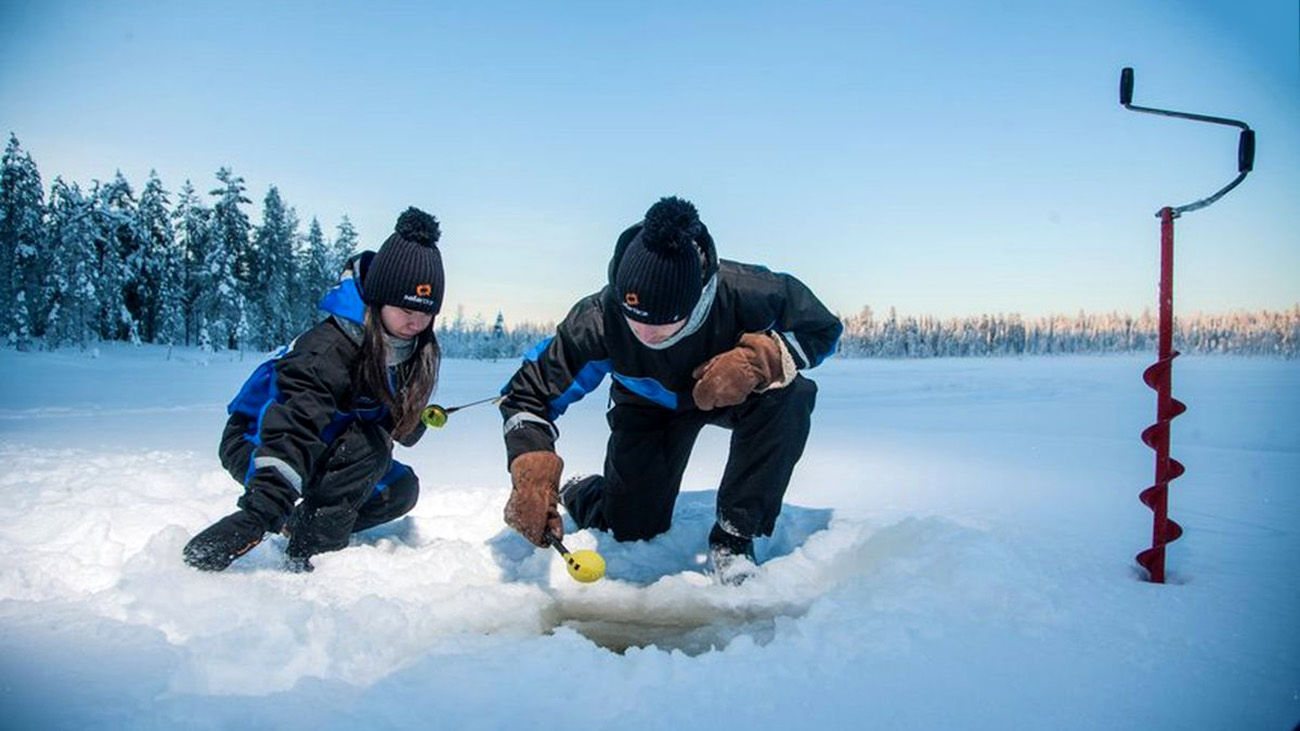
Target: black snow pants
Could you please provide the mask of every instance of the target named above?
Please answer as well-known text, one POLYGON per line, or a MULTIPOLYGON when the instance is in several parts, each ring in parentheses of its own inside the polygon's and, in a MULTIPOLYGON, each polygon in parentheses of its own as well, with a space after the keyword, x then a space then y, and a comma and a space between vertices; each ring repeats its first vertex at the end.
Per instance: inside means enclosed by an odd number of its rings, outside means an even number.
MULTIPOLYGON (((332 441, 317 462, 316 468, 304 481, 301 499, 288 517, 287 530, 290 534, 288 553, 291 557, 301 558, 346 547, 350 534, 393 520, 409 512, 417 503, 419 492, 418 478, 410 467, 392 458, 388 441, 379 426, 357 419, 332 441)), ((246 423, 236 414, 228 423, 221 442, 220 456, 223 466, 238 482, 245 483, 255 446, 246 436, 246 423)), ((290 488, 284 487, 273 495, 246 491, 239 501, 239 507, 263 514, 273 505, 286 512, 298 497, 290 488)))
POLYGON ((648 539, 668 530, 685 468, 699 432, 708 423, 731 429, 730 451, 717 496, 717 520, 728 532, 746 537, 771 535, 794 467, 801 456, 809 433, 817 388, 814 382, 798 375, 787 387, 752 395, 739 405, 708 411, 694 410, 678 413, 634 399, 617 383, 611 389, 614 404, 606 416, 612 431, 608 443, 603 476, 592 476, 566 489, 564 504, 579 527, 610 530, 617 541, 648 539))

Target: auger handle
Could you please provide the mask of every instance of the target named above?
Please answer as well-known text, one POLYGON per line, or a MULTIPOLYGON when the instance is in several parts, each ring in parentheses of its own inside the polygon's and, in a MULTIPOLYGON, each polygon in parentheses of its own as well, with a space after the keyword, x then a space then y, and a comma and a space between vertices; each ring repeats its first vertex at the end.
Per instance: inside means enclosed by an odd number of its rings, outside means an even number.
MULTIPOLYGON (((1175 218, 1184 213, 1207 207, 1221 198, 1241 183, 1253 168, 1255 149, 1255 133, 1246 123, 1239 120, 1193 113, 1138 106, 1132 103, 1135 75, 1132 67, 1126 67, 1121 70, 1120 89, 1120 102, 1123 107, 1132 111, 1236 127, 1242 130, 1239 137, 1238 156, 1238 175, 1229 183, 1211 195, 1185 205, 1170 207, 1172 214, 1175 218)), ((1157 217, 1162 215, 1158 210, 1157 217)))

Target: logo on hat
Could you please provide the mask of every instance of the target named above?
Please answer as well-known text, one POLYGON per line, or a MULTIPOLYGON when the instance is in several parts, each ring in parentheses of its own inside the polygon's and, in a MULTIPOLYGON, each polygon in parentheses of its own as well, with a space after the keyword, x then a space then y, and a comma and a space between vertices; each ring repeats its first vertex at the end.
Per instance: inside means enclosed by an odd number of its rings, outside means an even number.
POLYGON ((432 293, 432 284, 423 283, 416 286, 416 294, 420 297, 429 297, 432 293))
POLYGON ((629 292, 625 294, 624 300, 625 304, 631 307, 637 307, 639 304, 639 295, 635 292, 629 292))

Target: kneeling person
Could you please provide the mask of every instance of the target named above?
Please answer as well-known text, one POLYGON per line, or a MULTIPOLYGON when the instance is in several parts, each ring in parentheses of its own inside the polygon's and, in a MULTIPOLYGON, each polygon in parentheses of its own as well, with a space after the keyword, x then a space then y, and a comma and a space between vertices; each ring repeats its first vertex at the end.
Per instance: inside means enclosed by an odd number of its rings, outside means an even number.
POLYGON ((432 326, 444 294, 444 273, 437 243, 440 233, 435 217, 411 207, 399 218, 396 228, 377 253, 367 251, 352 258, 339 282, 319 304, 330 315, 253 372, 231 405, 219 452, 222 464, 245 488, 237 510, 198 534, 184 547, 184 561, 198 569, 220 571, 259 543, 267 532, 284 530, 290 537, 287 549, 290 568, 309 571, 311 555, 345 547, 351 533, 394 520, 415 507, 420 486, 412 469, 392 458, 392 440, 411 447, 425 431, 418 417, 436 384, 441 354, 432 326))
POLYGON ((504 520, 533 543, 545 546, 547 532, 559 537, 563 530, 556 502, 561 501, 579 527, 611 531, 617 541, 645 540, 668 530, 682 477, 697 435, 706 423, 732 430, 729 456, 718 493, 715 523, 709 535, 711 566, 721 579, 739 556, 753 561, 753 537, 771 535, 795 464, 803 454, 817 387, 799 372, 817 365, 834 350, 843 325, 798 279, 757 266, 718 259, 711 236, 690 203, 675 197, 662 199, 619 237, 608 269, 609 285, 578 302, 550 338, 536 346, 507 385, 501 407, 512 488, 504 520), (612 375, 610 429, 603 474, 572 480, 559 490, 563 462, 553 449, 558 433, 554 422, 569 405, 597 387, 607 373, 612 375))

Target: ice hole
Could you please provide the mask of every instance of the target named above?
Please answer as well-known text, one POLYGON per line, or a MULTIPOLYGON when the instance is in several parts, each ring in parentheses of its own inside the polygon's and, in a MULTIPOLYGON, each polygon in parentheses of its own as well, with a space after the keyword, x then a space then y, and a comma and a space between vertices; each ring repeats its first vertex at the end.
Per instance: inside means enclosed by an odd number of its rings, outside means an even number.
POLYGON ((697 656, 708 652, 725 650, 730 643, 741 636, 747 636, 757 645, 767 645, 774 638, 778 620, 782 617, 798 618, 807 608, 755 609, 742 612, 713 612, 691 617, 675 617, 666 621, 602 617, 561 617, 555 626, 572 629, 599 646, 620 655, 630 648, 654 648, 666 651, 680 651, 689 656, 697 656))

